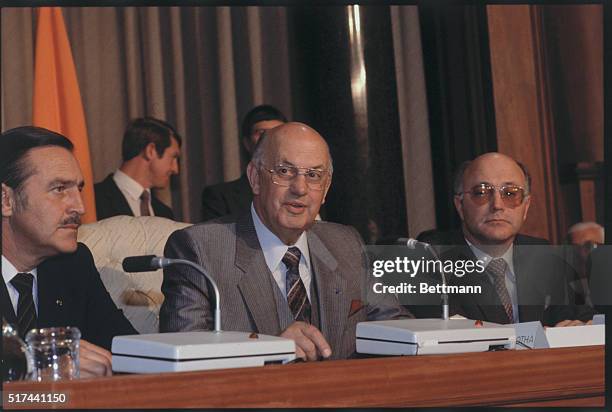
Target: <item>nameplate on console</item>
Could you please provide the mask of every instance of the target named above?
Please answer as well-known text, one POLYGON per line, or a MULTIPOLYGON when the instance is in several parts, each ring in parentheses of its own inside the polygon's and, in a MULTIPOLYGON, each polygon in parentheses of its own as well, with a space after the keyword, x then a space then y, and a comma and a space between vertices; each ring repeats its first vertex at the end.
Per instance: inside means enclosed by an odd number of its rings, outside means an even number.
POLYGON ((605 345, 605 325, 601 324, 561 327, 551 327, 544 329, 539 321, 514 324, 516 335, 516 349, 531 349, 550 348, 573 347, 580 346, 601 345, 605 345))

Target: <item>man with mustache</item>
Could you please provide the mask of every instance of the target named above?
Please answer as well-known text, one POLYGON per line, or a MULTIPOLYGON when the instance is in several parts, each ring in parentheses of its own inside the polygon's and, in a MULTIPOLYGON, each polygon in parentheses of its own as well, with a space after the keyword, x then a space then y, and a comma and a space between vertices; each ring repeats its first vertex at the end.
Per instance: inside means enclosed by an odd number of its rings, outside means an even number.
POLYGON ((73 145, 66 137, 42 128, 26 126, 5 131, 0 138, 0 167, 2 215, 2 274, 4 281, 0 287, 1 315, 10 323, 15 325, 22 339, 30 329, 57 326, 77 326, 82 334, 80 349, 80 377, 111 375, 111 356, 109 352, 113 336, 138 333, 117 308, 103 285, 89 249, 77 241, 77 232, 84 210, 81 194, 84 182, 77 160, 72 153, 73 145))
POLYGON ((171 209, 150 193, 153 188, 161 189, 169 186, 171 175, 179 173, 179 167, 178 160, 180 156, 181 138, 171 125, 166 122, 150 117, 135 119, 131 122, 124 133, 122 145, 123 164, 116 171, 94 186, 95 191, 97 216, 99 220, 118 215, 145 216, 151 215, 174 219, 174 215, 171 209))
MULTIPOLYGON (((355 325, 361 321, 410 316, 398 303, 394 295, 367 296, 369 288, 362 240, 352 227, 315 220, 331 184, 333 168, 327 143, 315 130, 301 123, 287 123, 264 132, 255 149, 247 173, 253 194, 253 201, 248 212, 237 218, 229 217, 203 223, 173 233, 166 244, 165 257, 186 259, 202 265, 219 286, 223 330, 249 331, 286 337, 295 340, 297 356, 306 360, 317 360, 323 358, 347 358, 355 352, 355 325)), ((162 289, 165 299, 160 312, 160 331, 165 332, 213 329, 211 289, 202 275, 191 269, 177 266, 165 269, 162 289)))
POLYGON ((442 260, 447 259, 469 261, 481 260, 486 268, 483 273, 474 273, 460 277, 450 275, 449 283, 460 285, 480 285, 483 291, 480 295, 457 294, 450 297, 451 310, 469 318, 501 323, 513 323, 540 320, 544 325, 553 326, 579 325, 591 319, 594 312, 588 307, 576 306, 567 300, 567 284, 575 277, 568 265, 551 251, 547 241, 519 234, 528 212, 531 199, 531 182, 527 169, 520 163, 508 156, 495 152, 484 154, 460 166, 455 176, 454 205, 462 221, 461 232, 447 233, 431 233, 418 239, 440 245, 452 245, 452 248, 443 248, 442 260))

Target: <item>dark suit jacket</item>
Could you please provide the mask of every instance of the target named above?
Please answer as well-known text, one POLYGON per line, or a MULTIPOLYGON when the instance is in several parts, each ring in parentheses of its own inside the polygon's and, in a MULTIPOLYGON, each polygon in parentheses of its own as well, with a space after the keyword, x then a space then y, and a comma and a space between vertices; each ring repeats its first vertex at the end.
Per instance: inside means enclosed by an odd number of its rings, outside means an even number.
POLYGON ((249 211, 253 196, 246 174, 243 174, 239 179, 210 186, 205 187, 202 193, 202 219, 205 221, 228 215, 233 215, 237 216, 249 211))
MULTIPOLYGON (((222 330, 255 332, 278 336, 282 332, 277 295, 278 287, 271 274, 260 246, 250 212, 235 219, 220 219, 196 225, 172 233, 166 245, 164 255, 171 258, 182 258, 200 264, 216 282, 220 290, 222 330)), ((387 319, 411 315, 400 306, 394 295, 368 295, 370 288, 362 242, 356 231, 350 227, 326 222, 316 222, 307 233, 313 280, 310 297, 317 296, 318 306, 313 304, 313 312, 317 312, 317 324, 331 346, 333 358, 347 358, 355 352, 355 326, 359 321, 387 319)), ((213 329, 213 300, 211 288, 204 277, 189 267, 173 266, 165 269, 162 288, 165 298, 160 311, 160 331, 169 332, 213 329)), ((286 305, 286 301, 281 298, 279 304, 286 305)))
MULTIPOLYGON (((100 220, 114 216, 121 215, 134 215, 125 197, 120 190, 113 179, 113 174, 111 174, 101 182, 94 185, 96 203, 97 219, 100 220)), ((174 220, 174 216, 172 210, 154 196, 151 196, 151 203, 154 215, 174 220)))
MULTIPOLYGON (((38 314, 37 327, 70 326, 77 326, 82 333, 82 338, 94 344, 110 350, 113 337, 119 335, 129 335, 138 333, 115 305, 103 284, 96 268, 90 250, 80 242, 76 252, 71 254, 64 254, 48 259, 39 265, 37 269, 38 301, 38 314)), ((16 315, 12 306, 5 283, 1 282, 0 291, 2 316, 10 323, 16 324, 16 315)))
MULTIPOLYGON (((568 285, 575 275, 572 269, 555 252, 546 240, 518 234, 514 242, 513 263, 516 280, 520 322, 541 321, 544 325, 551 326, 562 320, 569 319, 590 320, 595 312, 590 307, 575 305, 573 295, 569 295, 568 285)), ((451 275, 447 282, 452 285, 478 285, 482 287, 481 295, 456 294, 449 296, 451 313, 458 313, 471 319, 477 319, 499 323, 509 323, 494 287, 486 273, 478 274, 474 273, 458 277, 451 275)), ((465 241, 462 231, 453 232, 429 232, 423 236, 419 236, 419 240, 438 245, 447 245, 440 254, 441 260, 468 260, 475 261, 476 257, 465 241)))

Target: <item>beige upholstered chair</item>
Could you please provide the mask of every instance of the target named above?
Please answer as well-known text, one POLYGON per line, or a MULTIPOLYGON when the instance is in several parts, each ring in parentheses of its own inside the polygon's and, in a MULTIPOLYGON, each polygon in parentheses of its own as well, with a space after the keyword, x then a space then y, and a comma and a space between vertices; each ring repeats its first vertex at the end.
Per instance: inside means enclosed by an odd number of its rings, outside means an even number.
POLYGON ((93 255, 96 267, 100 273, 103 282, 117 306, 124 311, 127 318, 140 333, 157 333, 159 326, 158 314, 163 298, 161 291, 161 286, 163 275, 162 271, 138 273, 125 273, 122 269, 122 262, 125 257, 137 255, 163 255, 163 250, 168 237, 174 231, 191 225, 159 217, 145 217, 117 216, 93 223, 84 225, 79 228, 78 240, 88 246, 93 255))

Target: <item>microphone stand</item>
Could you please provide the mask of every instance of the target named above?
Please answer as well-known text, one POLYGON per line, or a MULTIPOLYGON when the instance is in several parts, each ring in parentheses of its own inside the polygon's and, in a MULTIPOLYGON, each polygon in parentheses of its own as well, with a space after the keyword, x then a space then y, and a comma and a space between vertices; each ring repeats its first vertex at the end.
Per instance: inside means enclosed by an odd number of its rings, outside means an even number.
POLYGON ((221 332, 221 322, 220 299, 220 293, 216 282, 206 272, 201 266, 185 259, 173 259, 162 257, 153 257, 151 260, 151 266, 157 269, 161 269, 168 266, 175 265, 185 265, 194 269, 205 277, 211 284, 213 288, 215 296, 214 321, 214 332, 217 333, 221 332))
POLYGON ((442 279, 443 289, 443 293, 441 294, 442 302, 442 320, 449 320, 449 299, 448 294, 446 291, 447 282, 446 279, 446 274, 442 263, 437 252, 429 243, 417 241, 416 239, 411 238, 407 239, 403 238, 398 239, 398 243, 406 246, 411 249, 415 250, 417 245, 420 245, 426 250, 434 257, 435 261, 441 263, 441 270, 440 274, 442 279))
POLYGON ((215 281, 207 274, 201 266, 187 260, 181 259, 165 259, 171 262, 167 265, 186 265, 191 267, 203 275, 210 282, 213 287, 215 297, 214 320, 214 332, 217 333, 221 332, 221 322, 220 299, 220 293, 215 281))

